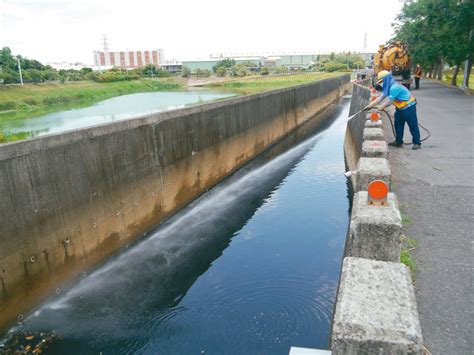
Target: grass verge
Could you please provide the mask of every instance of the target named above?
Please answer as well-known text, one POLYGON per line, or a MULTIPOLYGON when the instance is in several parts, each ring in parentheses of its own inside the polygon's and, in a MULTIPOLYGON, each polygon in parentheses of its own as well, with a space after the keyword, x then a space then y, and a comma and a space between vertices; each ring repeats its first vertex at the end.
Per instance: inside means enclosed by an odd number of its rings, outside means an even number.
POLYGON ((413 280, 415 280, 416 273, 417 269, 417 266, 412 254, 419 244, 417 240, 410 238, 402 234, 401 239, 401 251, 400 262, 406 265, 410 270, 413 280))
POLYGON ((103 83, 98 83, 90 81, 83 81, 67 83, 32 84, 5 86, 0 86, 0 121, 5 120, 13 120, 25 118, 74 107, 80 107, 89 105, 102 100, 116 96, 132 93, 180 89, 181 85, 172 79, 140 79, 140 80, 103 83))
POLYGON ((284 88, 298 85, 328 78, 339 76, 346 73, 336 72, 330 73, 308 73, 293 75, 281 75, 261 76, 257 77, 232 79, 221 82, 206 84, 204 87, 221 90, 226 90, 238 93, 244 95, 258 93, 274 89, 284 88))
MULTIPOLYGON (((449 85, 451 85, 452 77, 452 71, 446 70, 444 73, 443 78, 443 82, 449 85)), ((457 86, 460 87, 462 86, 463 78, 463 71, 460 71, 457 76, 456 81, 457 86)), ((469 75, 469 88, 471 92, 474 90, 474 74, 469 75)))

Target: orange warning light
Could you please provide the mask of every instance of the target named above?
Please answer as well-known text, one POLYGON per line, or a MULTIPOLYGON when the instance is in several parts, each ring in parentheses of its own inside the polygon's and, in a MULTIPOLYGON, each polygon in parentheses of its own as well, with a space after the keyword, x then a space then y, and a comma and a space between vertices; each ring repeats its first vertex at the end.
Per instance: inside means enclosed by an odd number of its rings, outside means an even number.
POLYGON ((387 197, 389 190, 388 184, 383 181, 379 180, 376 180, 371 182, 368 186, 368 199, 369 197, 368 203, 371 204, 378 204, 385 205, 387 200, 387 197))
POLYGON ((372 93, 376 93, 378 91, 374 88, 372 88, 371 91, 372 93))
POLYGON ((377 112, 372 112, 370 116, 371 121, 376 121, 380 119, 380 114, 377 112))
POLYGON ((371 98, 371 101, 373 101, 377 99, 377 96, 371 96, 370 100, 371 98))

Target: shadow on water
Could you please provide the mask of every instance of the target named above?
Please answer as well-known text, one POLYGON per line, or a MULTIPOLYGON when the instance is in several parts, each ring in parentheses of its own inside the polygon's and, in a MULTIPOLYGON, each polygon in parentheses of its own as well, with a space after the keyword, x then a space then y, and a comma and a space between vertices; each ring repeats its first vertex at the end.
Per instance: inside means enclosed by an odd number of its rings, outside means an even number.
POLYGON ((51 353, 81 353, 116 352, 125 353, 144 352, 150 337, 156 336, 156 328, 186 309, 179 304, 196 280, 208 270, 229 245, 231 240, 245 225, 302 158, 320 140, 320 135, 314 135, 330 126, 341 114, 342 107, 334 105, 330 112, 324 113, 330 116, 322 126, 313 120, 292 133, 220 184, 203 195, 164 223, 148 233, 147 237, 124 250, 78 282, 66 292, 50 300, 23 322, 10 331, 9 338, 20 332, 55 332, 58 336, 47 349, 51 353))

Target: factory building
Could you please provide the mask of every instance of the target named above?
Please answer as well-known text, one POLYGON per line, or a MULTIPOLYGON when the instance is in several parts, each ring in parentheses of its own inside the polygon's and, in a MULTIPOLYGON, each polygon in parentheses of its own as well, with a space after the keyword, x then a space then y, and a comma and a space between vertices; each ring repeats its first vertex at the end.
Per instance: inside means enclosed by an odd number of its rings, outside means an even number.
POLYGON ((118 67, 119 68, 137 68, 152 64, 159 67, 161 63, 164 63, 164 49, 154 49, 156 50, 132 51, 94 51, 94 62, 97 67, 102 68, 118 67))
POLYGON ((271 55, 254 56, 246 55, 235 55, 221 56, 211 55, 209 60, 203 60, 183 61, 181 65, 188 67, 193 73, 198 69, 204 69, 212 71, 212 67, 216 65, 218 61, 227 58, 233 58, 237 64, 252 62, 257 67, 266 66, 270 68, 281 66, 290 70, 297 69, 305 69, 309 68, 318 62, 324 59, 329 59, 330 54, 285 54, 271 53, 271 55))
MULTIPOLYGON (((200 60, 182 61, 182 65, 190 69, 194 73, 197 69, 206 70, 212 71, 212 68, 220 61, 211 59, 209 60, 200 60)), ((255 65, 255 67, 259 67, 261 64, 261 58, 250 57, 244 59, 238 58, 234 58, 236 65, 246 63, 251 63, 255 65)))

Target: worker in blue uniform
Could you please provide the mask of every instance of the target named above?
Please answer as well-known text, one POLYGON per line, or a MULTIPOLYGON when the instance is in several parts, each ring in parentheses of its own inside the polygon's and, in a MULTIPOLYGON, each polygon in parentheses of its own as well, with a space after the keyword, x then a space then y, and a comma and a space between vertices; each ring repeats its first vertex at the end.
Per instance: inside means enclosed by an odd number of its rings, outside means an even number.
POLYGON ((410 132, 412 136, 413 150, 421 149, 420 133, 416 110, 416 100, 411 94, 409 90, 404 86, 395 81, 391 73, 385 70, 378 72, 377 83, 382 86, 383 91, 382 95, 366 107, 366 109, 376 108, 377 109, 382 110, 392 104, 396 107, 394 119, 396 138, 394 142, 389 143, 390 146, 403 147, 403 136, 405 123, 409 125, 410 132))

